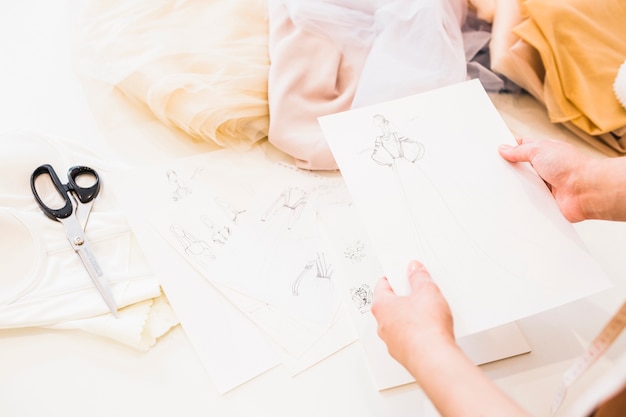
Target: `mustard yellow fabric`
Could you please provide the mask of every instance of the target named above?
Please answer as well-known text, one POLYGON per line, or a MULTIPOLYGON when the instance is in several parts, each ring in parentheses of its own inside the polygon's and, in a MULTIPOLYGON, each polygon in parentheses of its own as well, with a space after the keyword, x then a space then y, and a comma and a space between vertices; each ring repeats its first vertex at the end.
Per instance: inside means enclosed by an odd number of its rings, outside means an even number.
POLYGON ((622 0, 521 0, 522 15, 527 18, 513 30, 520 38, 538 50, 545 68, 543 96, 551 121, 557 123, 569 122, 587 134, 600 135, 614 131, 626 126, 626 111, 619 103, 613 92, 613 85, 619 68, 626 57, 626 2, 622 0))

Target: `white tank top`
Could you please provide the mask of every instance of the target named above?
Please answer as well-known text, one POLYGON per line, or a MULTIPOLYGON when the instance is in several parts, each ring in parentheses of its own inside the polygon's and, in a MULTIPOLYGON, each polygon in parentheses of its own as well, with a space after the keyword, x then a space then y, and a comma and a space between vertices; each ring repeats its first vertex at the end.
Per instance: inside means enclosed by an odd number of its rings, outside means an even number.
POLYGON ((113 193, 107 186, 107 166, 88 149, 62 140, 27 132, 19 132, 0 136, 0 300, 0 328, 11 328, 31 326, 43 326, 107 314, 108 309, 81 262, 68 243, 61 223, 53 221, 44 215, 35 201, 30 188, 30 177, 33 170, 43 163, 51 164, 65 183, 64 173, 73 165, 87 165, 98 171, 102 182, 101 191, 94 204, 86 229, 86 233, 98 262, 111 287, 119 308, 160 296, 160 286, 143 255, 122 211, 117 211, 113 193))

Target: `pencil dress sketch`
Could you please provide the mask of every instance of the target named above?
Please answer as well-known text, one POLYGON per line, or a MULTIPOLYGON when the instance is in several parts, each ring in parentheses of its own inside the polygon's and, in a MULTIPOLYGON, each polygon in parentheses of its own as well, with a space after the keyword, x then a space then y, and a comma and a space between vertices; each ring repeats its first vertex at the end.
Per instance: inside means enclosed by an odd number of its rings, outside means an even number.
POLYGON ((228 225, 216 225, 214 221, 206 214, 201 214, 200 219, 205 226, 210 230, 211 234, 211 240, 216 244, 225 245, 229 239, 232 233, 232 228, 228 225))
POLYGON ((373 115, 373 124, 379 128, 379 133, 375 138, 374 149, 370 157, 378 164, 391 167, 395 164, 397 160, 404 160, 413 163, 422 157, 425 151, 424 144, 403 135, 395 129, 387 118, 380 114, 373 115))
POLYGON ((317 253, 316 258, 306 263, 302 271, 294 281, 292 285, 292 295, 299 296, 302 294, 303 287, 311 285, 315 288, 319 285, 321 281, 326 281, 329 283, 333 273, 332 266, 326 260, 325 253, 317 253), (315 270, 313 270, 313 266, 315 266, 315 270))
POLYGON ((244 209, 240 209, 234 206, 230 203, 220 198, 215 198, 215 202, 228 213, 232 216, 230 221, 233 223, 237 223, 241 215, 247 211, 244 209))
POLYGON ((177 239, 187 255, 194 262, 198 264, 202 268, 207 270, 212 261, 216 258, 208 243, 205 241, 197 238, 178 224, 170 224, 170 230, 177 239))
POLYGON ((173 187, 173 191, 171 193, 171 197, 173 201, 178 201, 186 196, 191 194, 192 192, 191 188, 188 187, 179 180, 177 172, 174 170, 169 170, 165 173, 168 180, 173 187))
POLYGON ((280 216, 287 216, 288 220, 288 229, 290 229, 294 226, 307 203, 309 196, 307 192, 300 188, 296 187, 289 187, 284 190, 280 194, 266 210, 261 217, 261 221, 265 222, 280 216))
POLYGON ((492 266, 494 273, 504 273, 517 275, 496 259, 488 254, 485 250, 467 230, 449 205, 444 196, 418 161, 425 156, 425 146, 421 143, 398 131, 385 116, 376 113, 373 117, 373 123, 380 130, 375 138, 374 149, 371 155, 372 160, 379 165, 391 168, 400 186, 402 196, 412 223, 412 240, 422 252, 427 255, 431 262, 436 260, 437 266, 431 264, 433 270, 437 267, 451 274, 461 275, 464 271, 464 264, 446 258, 447 249, 463 241, 467 242, 467 247, 472 247, 477 255, 489 260, 487 264, 492 266), (416 217, 415 213, 420 211, 412 208, 418 205, 422 205, 426 202, 432 209, 433 216, 426 219, 416 217), (408 161, 410 164, 401 166, 398 161, 408 161), (406 184, 407 178, 411 178, 411 184, 406 184), (415 194, 414 190, 418 190, 419 194, 415 194))

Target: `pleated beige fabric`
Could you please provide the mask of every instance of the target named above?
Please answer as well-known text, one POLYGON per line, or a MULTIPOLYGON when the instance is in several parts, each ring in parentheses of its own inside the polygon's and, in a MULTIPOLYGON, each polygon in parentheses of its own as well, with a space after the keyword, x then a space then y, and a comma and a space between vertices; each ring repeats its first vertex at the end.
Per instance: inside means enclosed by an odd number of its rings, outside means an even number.
POLYGON ((132 100, 145 104, 163 123, 180 129, 197 139, 214 142, 223 147, 245 148, 267 136, 269 117, 267 101, 268 47, 268 27, 265 0, 217 0, 212 1, 186 0, 171 1, 90 0, 81 18, 77 35, 76 67, 80 75, 95 78, 118 88, 132 100))

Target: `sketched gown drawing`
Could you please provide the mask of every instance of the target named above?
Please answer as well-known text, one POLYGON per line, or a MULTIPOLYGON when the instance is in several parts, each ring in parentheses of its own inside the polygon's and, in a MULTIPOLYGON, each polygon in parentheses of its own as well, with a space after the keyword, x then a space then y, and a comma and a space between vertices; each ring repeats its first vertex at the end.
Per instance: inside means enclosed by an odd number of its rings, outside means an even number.
POLYGON ((306 287, 312 287, 315 289, 325 280, 327 287, 330 286, 330 282, 333 273, 332 266, 327 262, 325 254, 323 252, 319 252, 314 260, 307 262, 303 268, 302 272, 298 276, 292 283, 292 296, 298 296, 302 294, 306 287), (315 266, 314 274, 309 272, 313 270, 313 266, 315 266))
POLYGON ((289 187, 282 191, 280 195, 274 201, 266 210, 261 217, 261 221, 265 222, 274 217, 285 216, 287 217, 288 229, 292 228, 298 220, 307 203, 309 197, 307 192, 297 187, 289 187))
POLYGON ((479 256, 491 268, 483 273, 516 275, 487 252, 483 246, 464 226, 420 163, 426 155, 425 145, 406 136, 395 129, 386 117, 378 114, 373 116, 373 123, 379 130, 374 142, 374 148, 370 156, 376 164, 391 168, 398 183, 412 224, 412 239, 426 258, 421 260, 427 264, 432 273, 443 273, 461 278, 467 273, 469 265, 476 265, 475 261, 479 256), (421 218, 415 214, 425 211, 416 209, 421 205, 428 206, 429 218, 421 218), (471 247, 471 251, 459 249, 471 247), (417 199, 414 190, 419 193, 417 199))
POLYGON ((175 236, 181 245, 185 253, 204 270, 207 270, 212 261, 215 260, 215 256, 207 242, 204 241, 197 238, 178 224, 171 224, 170 229, 171 233, 175 236))
POLYGON ((191 194, 192 192, 191 188, 187 187, 186 185, 182 184, 178 177, 177 171, 172 170, 168 170, 166 173, 167 178, 171 185, 172 185, 173 189, 171 193, 171 197, 173 201, 178 201, 186 196, 191 194))
POLYGON ((401 134, 393 128, 388 119, 379 114, 373 115, 373 122, 380 130, 380 134, 376 136, 374 147, 371 157, 377 164, 391 167, 394 166, 396 160, 403 159, 411 163, 415 162, 423 156, 425 150, 424 145, 401 134))

